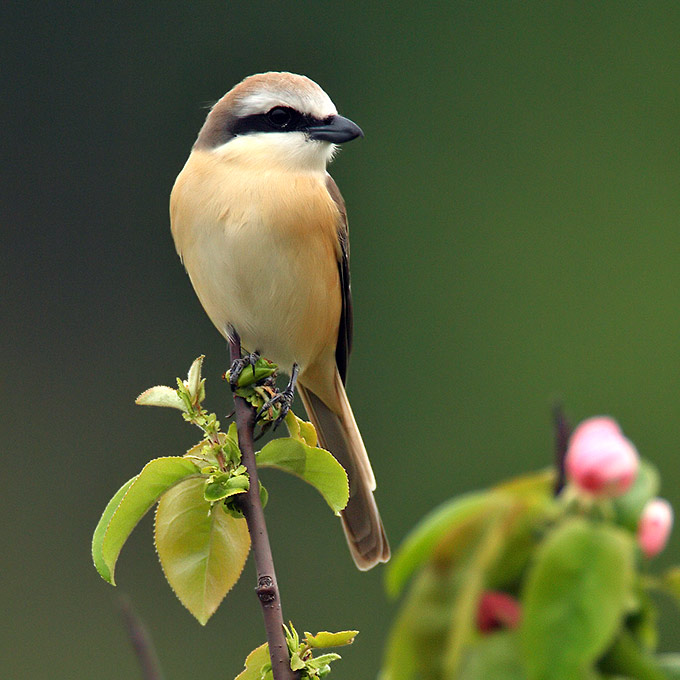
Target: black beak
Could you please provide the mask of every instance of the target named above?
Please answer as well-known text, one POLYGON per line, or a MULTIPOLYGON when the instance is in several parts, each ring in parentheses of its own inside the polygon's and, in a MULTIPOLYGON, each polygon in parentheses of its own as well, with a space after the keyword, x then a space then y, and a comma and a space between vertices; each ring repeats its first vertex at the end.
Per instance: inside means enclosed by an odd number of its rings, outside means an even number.
POLYGON ((350 141, 358 137, 363 137, 363 133, 360 127, 350 120, 340 115, 334 115, 329 118, 327 122, 317 126, 310 127, 307 129, 310 139, 327 141, 332 143, 339 144, 350 141))

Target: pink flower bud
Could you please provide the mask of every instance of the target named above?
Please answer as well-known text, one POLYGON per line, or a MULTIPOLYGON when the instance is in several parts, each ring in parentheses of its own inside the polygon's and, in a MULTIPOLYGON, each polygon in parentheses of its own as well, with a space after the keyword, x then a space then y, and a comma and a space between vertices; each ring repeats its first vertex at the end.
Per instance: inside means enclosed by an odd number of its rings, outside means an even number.
POLYGON ((478 628, 482 633, 489 633, 501 629, 514 629, 518 627, 521 619, 521 607, 517 600, 510 596, 502 592, 492 591, 487 591, 482 596, 479 603, 477 620, 478 628))
POLYGON ((666 547, 673 523, 673 510, 668 500, 657 498, 647 502, 643 509, 638 527, 638 542, 644 554, 649 558, 656 556, 666 547))
POLYGON ((580 489, 599 496, 615 497, 624 494, 631 486, 638 472, 639 462, 638 454, 632 443, 624 436, 616 422, 612 418, 601 416, 588 419, 578 426, 571 437, 565 461, 567 477, 580 489))

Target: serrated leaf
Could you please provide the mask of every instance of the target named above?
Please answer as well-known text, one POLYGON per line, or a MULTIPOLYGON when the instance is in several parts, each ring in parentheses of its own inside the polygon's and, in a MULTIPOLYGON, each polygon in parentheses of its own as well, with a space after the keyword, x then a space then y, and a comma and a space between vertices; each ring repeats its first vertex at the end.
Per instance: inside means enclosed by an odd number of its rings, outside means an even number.
MULTIPOLYGON (((192 447, 185 453, 183 457, 191 461, 200 469, 212 467, 219 468, 219 462, 214 449, 208 440, 204 439, 192 447)), ((226 436, 222 433, 219 433, 221 441, 226 436)))
POLYGON ((291 654, 290 663, 290 668, 294 671, 298 671, 305 668, 305 662, 300 658, 300 654, 296 651, 291 654))
POLYGON ((316 447, 318 442, 317 433, 312 423, 305 421, 297 416, 290 410, 285 417, 285 421, 291 437, 295 439, 299 440, 312 447, 316 447))
POLYGON ((638 523, 644 507, 648 501, 658 495, 660 484, 659 473, 656 467, 644 459, 640 461, 638 473, 632 486, 624 495, 614 499, 613 504, 617 522, 633 532, 637 531, 638 523))
POLYGON ((224 474, 211 483, 206 484, 204 491, 204 499, 210 502, 214 502, 239 494, 247 492, 249 488, 249 479, 247 475, 228 476, 228 474, 224 474))
POLYGON ((311 422, 301 420, 300 425, 300 435, 307 445, 315 448, 318 444, 318 439, 316 430, 311 422))
POLYGON ((305 661, 307 666, 314 669, 320 669, 328 665, 332 662, 341 659, 340 655, 336 653, 327 653, 305 661))
POLYGON ((416 569, 429 558, 434 548, 443 535, 453 530, 457 526, 475 517, 482 516, 495 501, 489 492, 470 493, 445 503, 428 514, 407 536, 387 567, 386 586, 389 596, 396 597, 416 569))
POLYGON ((173 590, 184 606, 204 625, 217 608, 224 597, 238 579, 246 562, 250 546, 250 539, 245 519, 237 519, 222 511, 220 504, 212 508, 203 495, 204 479, 188 479, 164 494, 159 503, 156 514, 155 531, 156 548, 166 577, 173 590))
POLYGON ((100 571, 101 576, 115 586, 114 572, 117 560, 123 546, 133 529, 150 508, 156 503, 161 496, 175 485, 187 477, 200 476, 200 472, 192 462, 181 457, 165 457, 152 460, 143 468, 139 475, 132 480, 110 518, 101 541, 100 559, 108 571, 108 577, 100 571))
POLYGON ((314 635, 305 631, 305 643, 312 648, 330 648, 348 645, 353 643, 359 631, 352 630, 333 633, 325 631, 321 631, 314 635))
POLYGON ((135 401, 136 405, 142 405, 164 407, 171 407, 186 412, 186 406, 178 394, 176 390, 167 386, 159 385, 148 389, 139 395, 135 401))
POLYGON ((190 368, 188 373, 187 384, 187 388, 192 399, 192 402, 196 403, 197 399, 196 398, 200 391, 201 387, 201 374, 203 361, 206 356, 202 355, 195 359, 190 368))
POLYGON ((93 534, 92 547, 92 554, 94 565, 101 576, 108 582, 112 582, 112 576, 108 567, 103 558, 102 551, 102 545, 104 537, 110 521, 125 494, 136 478, 136 476, 124 484, 113 497, 109 502, 105 509, 93 534))
POLYGON ((529 680, 571 680, 590 667, 612 640, 621 625, 625 607, 630 597, 633 580, 634 548, 632 537, 624 531, 606 525, 593 523, 581 518, 567 520, 552 532, 539 549, 526 580, 523 596, 523 619, 520 627, 529 680))
POLYGON ((247 657, 245 661, 245 668, 234 680, 270 680, 272 677, 271 666, 271 662, 268 649, 268 644, 264 643, 251 652, 247 657))
POLYGON ((299 440, 301 439, 300 430, 300 425, 301 419, 294 414, 292 410, 289 410, 284 419, 290 437, 299 440))
POLYGON ((322 495, 334 513, 338 514, 347 504, 349 497, 349 488, 347 476, 345 470, 329 452, 323 449, 309 446, 301 441, 290 438, 280 438, 267 443, 256 457, 258 467, 274 467, 296 475, 317 489, 322 495))

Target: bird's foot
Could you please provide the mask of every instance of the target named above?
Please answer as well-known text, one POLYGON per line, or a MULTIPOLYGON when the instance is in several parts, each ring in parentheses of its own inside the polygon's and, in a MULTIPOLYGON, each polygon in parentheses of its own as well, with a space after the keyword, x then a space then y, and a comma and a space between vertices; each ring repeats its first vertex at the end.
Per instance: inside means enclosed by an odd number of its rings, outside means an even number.
POLYGON ((261 355, 256 351, 238 359, 233 362, 229 370, 229 382, 232 390, 235 390, 238 384, 239 378, 246 367, 252 366, 253 376, 255 376, 255 367, 261 355))
MULTIPOLYGON (((274 431, 281 424, 292 407, 299 368, 297 364, 293 364, 293 368, 289 382, 285 389, 278 392, 261 407, 256 415, 256 421, 258 420, 275 406, 279 407, 279 413, 273 423, 274 431)), ((274 414, 270 412, 270 420, 274 414)))

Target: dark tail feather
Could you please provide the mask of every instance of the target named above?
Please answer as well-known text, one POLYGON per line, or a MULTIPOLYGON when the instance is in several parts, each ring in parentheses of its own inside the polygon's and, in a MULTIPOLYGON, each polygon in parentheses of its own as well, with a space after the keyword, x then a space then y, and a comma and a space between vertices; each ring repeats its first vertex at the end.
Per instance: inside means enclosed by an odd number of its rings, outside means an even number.
POLYGON ((375 481, 370 463, 341 381, 336 373, 336 385, 340 399, 341 413, 336 415, 313 391, 298 383, 298 390, 310 419, 317 431, 320 445, 330 451, 346 470, 350 481, 350 500, 341 514, 342 524, 353 559, 360 570, 368 570, 380 562, 386 562, 390 556, 390 550, 378 509, 373 496, 375 481))

